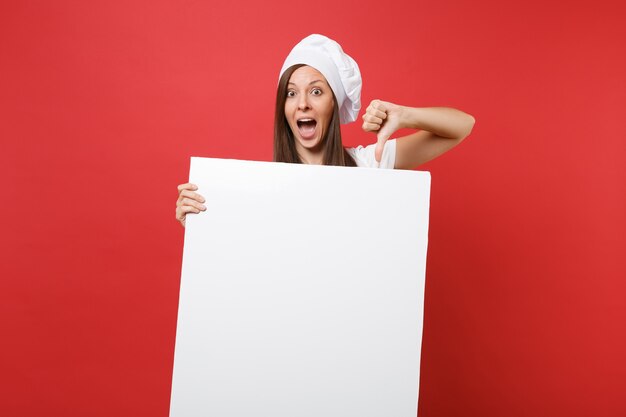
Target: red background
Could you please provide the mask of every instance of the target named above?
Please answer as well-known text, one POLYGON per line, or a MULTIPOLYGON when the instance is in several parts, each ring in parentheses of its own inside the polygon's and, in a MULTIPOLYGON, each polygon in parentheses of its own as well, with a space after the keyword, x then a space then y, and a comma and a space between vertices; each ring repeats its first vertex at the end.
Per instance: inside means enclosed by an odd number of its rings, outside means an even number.
MULTIPOLYGON (((190 155, 271 161, 273 108, 277 73, 289 49, 305 35, 316 32, 335 38, 359 62, 364 79, 363 104, 375 98, 413 106, 454 106, 473 114, 478 121, 471 136, 455 150, 422 167, 432 173, 431 219, 419 412, 421 416, 626 416, 626 165, 625 10, 622 2, 401 1, 397 2, 330 1, 261 3, 135 0, 123 1, 4 1, 0 7, 0 116, 2 199, 0 310, 0 416, 168 416, 183 232, 174 218, 175 186, 186 180, 190 155)), ((368 144, 376 139, 355 124, 344 128, 345 145, 368 144)))

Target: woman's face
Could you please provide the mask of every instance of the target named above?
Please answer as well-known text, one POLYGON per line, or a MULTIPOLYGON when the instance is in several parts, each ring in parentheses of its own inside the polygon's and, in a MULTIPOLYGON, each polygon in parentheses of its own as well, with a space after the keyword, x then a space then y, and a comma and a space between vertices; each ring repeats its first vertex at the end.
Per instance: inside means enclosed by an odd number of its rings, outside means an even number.
POLYGON ((293 72, 289 80, 285 105, 285 116, 295 139, 297 149, 301 152, 315 152, 322 150, 321 143, 327 131, 333 114, 334 100, 332 91, 324 76, 317 70, 309 66, 302 66, 293 72))

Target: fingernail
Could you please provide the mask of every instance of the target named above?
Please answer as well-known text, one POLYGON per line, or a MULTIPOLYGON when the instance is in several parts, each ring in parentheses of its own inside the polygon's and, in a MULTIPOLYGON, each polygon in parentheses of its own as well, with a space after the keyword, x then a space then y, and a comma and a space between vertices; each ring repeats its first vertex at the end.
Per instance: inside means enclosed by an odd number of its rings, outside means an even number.
POLYGON ((206 206, 202 205, 201 204, 201 209, 204 210, 206 210, 206 206))

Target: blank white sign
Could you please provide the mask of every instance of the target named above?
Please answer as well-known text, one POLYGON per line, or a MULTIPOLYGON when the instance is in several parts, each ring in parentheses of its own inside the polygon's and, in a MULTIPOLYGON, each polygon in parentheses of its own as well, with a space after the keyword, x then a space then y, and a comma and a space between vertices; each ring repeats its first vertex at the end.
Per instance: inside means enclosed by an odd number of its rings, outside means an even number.
POLYGON ((170 417, 208 416, 217 417, 416 417, 417 407, 429 207, 430 175, 426 172, 304 165, 200 158, 192 158, 190 179, 206 199, 207 212, 187 217, 175 352, 170 417))

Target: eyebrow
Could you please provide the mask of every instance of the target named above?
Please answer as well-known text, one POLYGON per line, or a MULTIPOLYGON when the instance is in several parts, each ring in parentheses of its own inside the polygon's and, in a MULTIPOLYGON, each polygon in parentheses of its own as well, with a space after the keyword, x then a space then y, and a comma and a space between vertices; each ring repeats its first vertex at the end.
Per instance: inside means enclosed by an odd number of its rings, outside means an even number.
MULTIPOLYGON (((322 82, 322 80, 318 80, 320 79, 316 80, 315 80, 309 83, 309 85, 311 85, 318 82, 322 82)), ((292 82, 288 82, 288 86, 289 84, 294 85, 296 84, 292 82)))

